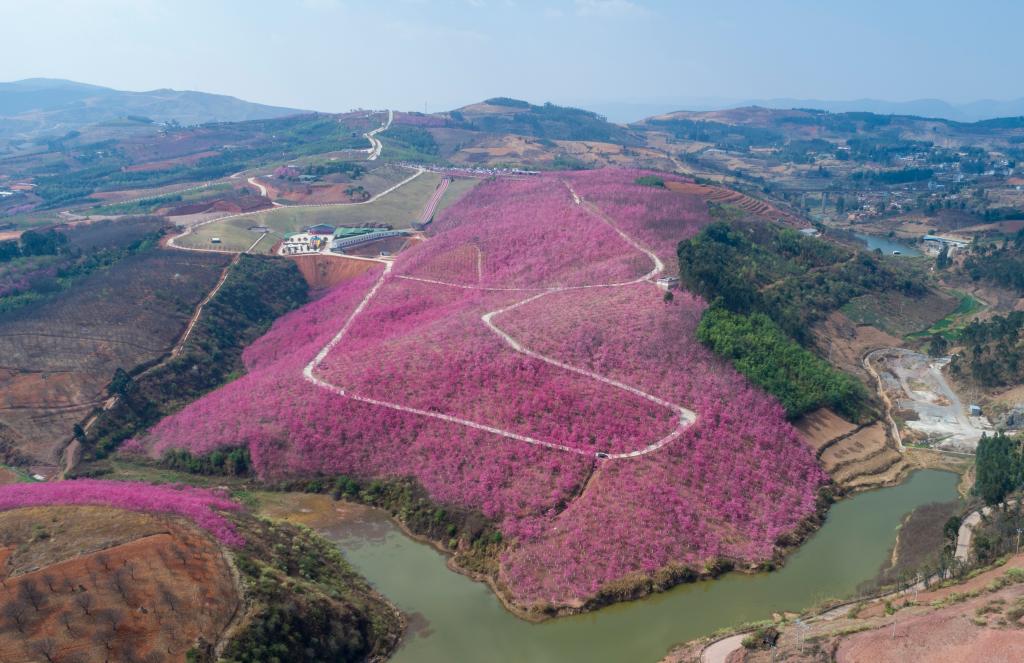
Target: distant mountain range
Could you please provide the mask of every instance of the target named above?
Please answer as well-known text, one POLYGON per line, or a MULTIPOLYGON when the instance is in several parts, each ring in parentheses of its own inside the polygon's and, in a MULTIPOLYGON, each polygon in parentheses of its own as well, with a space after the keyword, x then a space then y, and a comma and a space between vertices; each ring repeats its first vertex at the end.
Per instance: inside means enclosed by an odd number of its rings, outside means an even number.
POLYGON ((216 121, 238 121, 276 117, 298 113, 299 110, 252 103, 228 96, 201 92, 164 89, 141 92, 122 91, 60 79, 35 78, 0 84, 0 137, 30 137, 59 134, 88 125, 130 116, 145 117, 158 122, 176 121, 184 126, 216 121))
POLYGON ((578 104, 583 107, 606 116, 612 122, 631 123, 653 116, 681 110, 699 111, 722 110, 739 107, 757 106, 782 109, 805 108, 839 112, 869 112, 886 115, 893 114, 946 119, 955 121, 968 122, 1004 117, 1024 116, 1024 98, 1004 101, 982 100, 957 105, 938 99, 926 99, 898 102, 873 99, 863 99, 848 101, 785 98, 763 99, 741 99, 697 98, 639 103, 617 102, 578 104))

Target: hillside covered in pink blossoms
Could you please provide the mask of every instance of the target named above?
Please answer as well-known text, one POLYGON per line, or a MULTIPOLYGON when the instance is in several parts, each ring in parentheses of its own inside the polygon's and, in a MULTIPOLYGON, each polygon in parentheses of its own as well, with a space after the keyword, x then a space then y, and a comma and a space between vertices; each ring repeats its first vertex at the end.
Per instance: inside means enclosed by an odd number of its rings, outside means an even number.
POLYGON ((801 444, 778 404, 697 343, 693 333, 705 303, 683 293, 667 304, 652 279, 674 272, 675 245, 710 221, 701 199, 635 183, 636 171, 606 170, 484 182, 437 218, 430 239, 401 254, 388 271, 381 265, 284 317, 244 353, 247 374, 159 423, 141 443, 153 457, 179 447, 198 455, 222 447, 248 446, 256 469, 263 478, 343 474, 367 478, 414 477, 437 503, 479 511, 498 524, 508 544, 500 561, 499 581, 519 605, 571 605, 592 596, 608 583, 646 576, 666 566, 702 568, 721 557, 747 565, 772 558, 777 540, 814 512, 817 488, 826 480, 809 449, 801 444), (650 251, 666 265, 660 274, 650 251))
POLYGON ((238 503, 213 491, 185 486, 161 486, 138 482, 131 482, 78 479, 80 480, 39 483, 17 483, 0 486, 0 511, 29 507, 52 506, 105 506, 137 512, 172 514, 191 520, 227 545, 242 546, 245 542, 231 521, 220 512, 237 511, 241 508, 238 503))

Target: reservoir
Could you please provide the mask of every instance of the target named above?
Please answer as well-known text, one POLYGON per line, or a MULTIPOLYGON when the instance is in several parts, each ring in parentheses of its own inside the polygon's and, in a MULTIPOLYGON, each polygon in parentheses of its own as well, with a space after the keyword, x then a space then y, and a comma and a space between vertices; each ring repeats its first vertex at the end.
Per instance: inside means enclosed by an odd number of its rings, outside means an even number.
POLYGON ((445 557, 429 546, 406 537, 383 511, 352 505, 338 505, 339 513, 318 514, 310 524, 337 543, 351 564, 409 617, 410 626, 401 648, 392 659, 398 663, 446 663, 453 661, 496 663, 527 661, 539 663, 573 660, 598 662, 657 661, 673 644, 712 633, 727 626, 770 618, 773 612, 802 611, 827 598, 849 597, 860 583, 874 577, 887 558, 903 516, 919 505, 956 499, 957 474, 920 469, 901 485, 862 493, 833 505, 823 526, 775 572, 752 575, 731 573, 714 580, 680 585, 667 592, 636 601, 610 606, 592 613, 535 624, 523 621, 506 612, 488 587, 447 569, 445 557))
POLYGON ((913 247, 888 237, 860 234, 854 235, 865 244, 870 252, 878 248, 884 255, 892 255, 894 251, 898 251, 904 256, 916 257, 923 255, 920 251, 913 247))

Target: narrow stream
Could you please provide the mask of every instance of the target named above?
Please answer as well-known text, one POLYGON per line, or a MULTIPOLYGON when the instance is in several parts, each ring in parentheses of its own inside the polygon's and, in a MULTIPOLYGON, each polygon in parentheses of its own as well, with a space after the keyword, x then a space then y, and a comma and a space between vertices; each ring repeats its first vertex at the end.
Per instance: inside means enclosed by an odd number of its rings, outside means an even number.
POLYGON ((901 485, 860 494, 833 506, 823 527, 776 572, 756 575, 728 574, 717 580, 683 585, 643 600, 613 606, 588 614, 531 625, 505 612, 488 587, 447 570, 444 557, 431 548, 405 537, 381 511, 365 508, 346 509, 350 515, 333 523, 317 522, 319 530, 339 544, 347 560, 411 618, 404 644, 392 659, 397 663, 502 662, 530 661, 536 663, 575 660, 592 662, 657 661, 676 642, 705 635, 728 625, 769 618, 772 612, 800 611, 825 598, 849 596, 860 583, 874 576, 888 555, 902 517, 920 504, 956 499, 957 474, 922 469, 901 485))

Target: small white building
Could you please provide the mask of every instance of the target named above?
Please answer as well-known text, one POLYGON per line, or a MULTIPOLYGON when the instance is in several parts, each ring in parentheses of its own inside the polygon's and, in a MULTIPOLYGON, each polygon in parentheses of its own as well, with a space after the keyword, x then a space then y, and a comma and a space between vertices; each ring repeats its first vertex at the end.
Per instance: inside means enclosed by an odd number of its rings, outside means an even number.
POLYGON ((679 286, 679 278, 674 276, 664 276, 657 279, 656 285, 663 290, 668 291, 675 289, 679 286))
POLYGON ((291 234, 285 237, 281 250, 281 254, 297 254, 318 252, 326 246, 330 237, 306 232, 300 232, 291 234))

